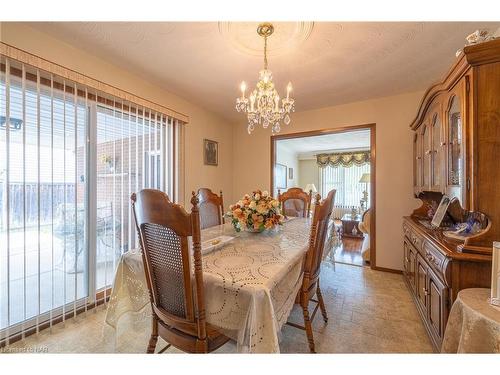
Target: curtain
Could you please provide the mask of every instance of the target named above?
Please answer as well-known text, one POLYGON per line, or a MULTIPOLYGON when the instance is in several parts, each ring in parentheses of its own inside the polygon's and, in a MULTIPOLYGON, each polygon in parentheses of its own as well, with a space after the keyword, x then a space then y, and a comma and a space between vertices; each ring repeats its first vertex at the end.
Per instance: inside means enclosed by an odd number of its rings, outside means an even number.
POLYGON ((361 166, 370 163, 370 151, 357 151, 355 152, 342 153, 320 154, 316 155, 317 163, 320 167, 332 166, 333 167, 340 166, 349 167, 354 165, 357 166, 361 166))
POLYGON ((106 301, 119 257, 126 251, 137 246, 137 235, 132 218, 130 194, 143 188, 163 189, 175 202, 184 199, 179 190, 182 149, 182 121, 151 107, 117 97, 17 60, 0 56, 0 343, 53 324, 55 319, 66 319, 96 302, 106 301))
MULTIPOLYGON (((333 167, 329 165, 323 168, 319 168, 320 192, 322 197, 326 196, 331 189, 336 189, 335 206, 352 206, 359 207, 360 201, 363 197, 363 192, 367 188, 364 183, 358 183, 364 173, 370 173, 370 164, 365 164, 360 166, 354 165, 350 167, 339 166, 333 167)), ((371 206, 369 201, 368 203, 367 207, 371 206)), ((370 197, 367 199, 370 201, 370 197)))
MULTIPOLYGON (((43 71, 58 77, 64 80, 70 81, 87 88, 89 97, 99 102, 108 101, 108 104, 114 101, 111 98, 128 103, 132 103, 140 107, 152 110, 178 120, 184 124, 189 123, 189 117, 179 112, 120 89, 82 74, 21 50, 0 41, 0 56, 5 56, 24 64, 35 67, 43 71)), ((35 76, 27 72, 26 79, 33 80, 35 76)), ((12 66, 10 73, 20 75, 16 71, 16 67, 12 66)), ((45 77, 41 77, 42 82, 46 81, 45 77)))

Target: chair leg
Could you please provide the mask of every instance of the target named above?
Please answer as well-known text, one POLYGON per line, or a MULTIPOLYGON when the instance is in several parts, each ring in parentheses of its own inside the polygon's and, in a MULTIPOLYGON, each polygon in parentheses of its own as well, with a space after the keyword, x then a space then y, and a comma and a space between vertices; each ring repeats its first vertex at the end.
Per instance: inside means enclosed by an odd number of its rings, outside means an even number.
POLYGON ((320 308, 323 318, 324 322, 326 323, 328 322, 328 318, 327 313, 324 302, 321 292, 319 284, 319 280, 316 292, 318 298, 318 302, 320 306, 320 308))
POLYGON ((158 339, 158 322, 156 316, 153 316, 152 321, 152 331, 148 345, 147 349, 147 353, 150 354, 154 354, 158 339))
POLYGON ((312 328, 312 325, 310 320, 307 301, 302 307, 303 311, 304 321, 306 333, 309 345, 309 348, 311 353, 315 353, 315 347, 312 328))

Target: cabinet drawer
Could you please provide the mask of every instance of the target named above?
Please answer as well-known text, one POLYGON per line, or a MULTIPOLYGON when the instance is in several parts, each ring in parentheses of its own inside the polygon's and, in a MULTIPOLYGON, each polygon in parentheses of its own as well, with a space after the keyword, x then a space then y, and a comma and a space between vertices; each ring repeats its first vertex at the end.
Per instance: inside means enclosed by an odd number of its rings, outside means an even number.
POLYGON ((412 245, 420 252, 422 249, 423 239, 421 235, 417 233, 417 231, 411 227, 411 225, 404 221, 403 222, 403 226, 402 224, 404 236, 408 239, 408 242, 412 245))
POLYGON ((446 259, 445 255, 443 254, 435 247, 428 241, 424 241, 422 249, 424 254, 422 254, 432 269, 436 271, 439 275, 443 275, 444 271, 443 266, 446 259))
POLYGON ((406 236, 410 241, 411 239, 411 229, 409 225, 405 222, 403 222, 403 230, 404 236, 406 236))
POLYGON ((416 231, 410 228, 410 236, 409 238, 412 245, 419 251, 421 251, 422 247, 423 239, 420 235, 416 233, 416 231))

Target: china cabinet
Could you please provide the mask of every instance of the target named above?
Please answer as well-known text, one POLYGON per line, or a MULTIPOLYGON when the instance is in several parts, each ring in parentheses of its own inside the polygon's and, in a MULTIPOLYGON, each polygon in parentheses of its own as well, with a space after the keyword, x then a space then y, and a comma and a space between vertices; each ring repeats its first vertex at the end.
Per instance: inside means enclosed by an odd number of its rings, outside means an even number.
POLYGON ((500 159, 500 41, 499 39, 465 47, 442 81, 430 87, 425 94, 411 127, 413 131, 413 191, 423 204, 410 215, 403 218, 403 275, 436 351, 440 350, 450 308, 461 289, 476 287, 490 287, 492 242, 500 240, 500 183, 500 169, 497 164, 500 159), (440 228, 430 224, 434 213, 444 193, 452 199, 440 228), (460 237, 452 237, 449 232, 463 225, 470 229, 474 223, 475 229, 460 237))

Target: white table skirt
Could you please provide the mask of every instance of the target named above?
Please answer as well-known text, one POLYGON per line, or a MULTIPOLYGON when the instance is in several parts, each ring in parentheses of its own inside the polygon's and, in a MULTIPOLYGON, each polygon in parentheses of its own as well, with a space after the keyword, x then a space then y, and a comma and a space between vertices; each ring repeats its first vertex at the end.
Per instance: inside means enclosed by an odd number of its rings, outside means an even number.
MULTIPOLYGON (((236 234, 229 224, 206 229, 202 233, 202 241, 206 241, 221 235, 235 235, 235 239, 221 247, 203 255, 203 265, 207 322, 219 328, 221 332, 236 341, 239 352, 264 353, 279 353, 279 332, 289 316, 302 280, 301 270, 304 256, 307 249, 311 219, 296 218, 287 222, 277 231, 259 234, 243 232, 236 234)), ((120 319, 128 314, 139 314, 137 321, 150 331, 150 320, 151 310, 141 253, 135 249, 123 255, 118 265, 106 316, 106 322, 115 336, 120 319)))
POLYGON ((476 288, 471 288, 460 291, 452 307, 448 320, 441 351, 444 353, 500 353, 500 309, 492 306, 487 302, 490 295, 490 289, 476 288))

